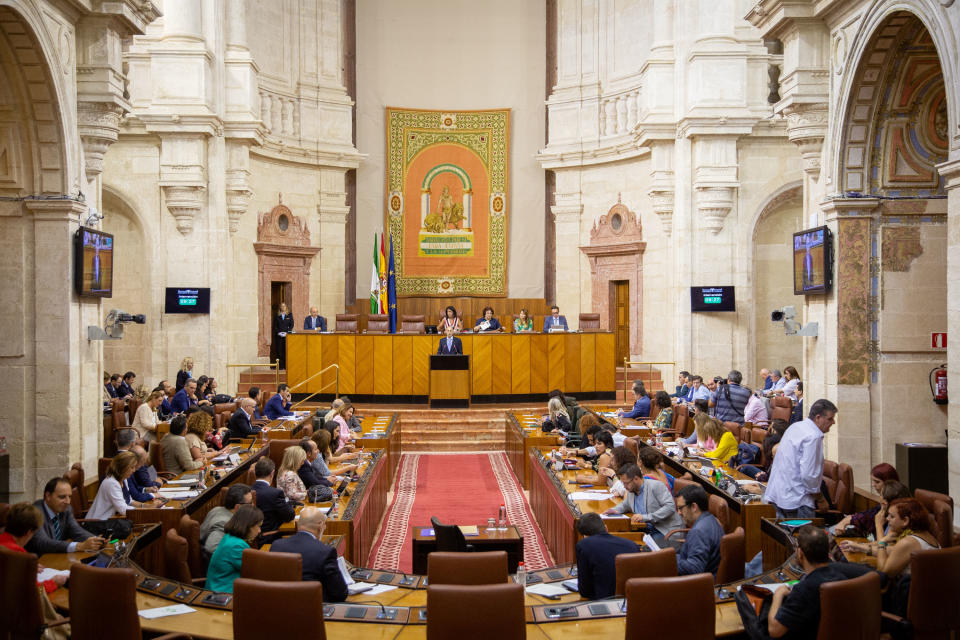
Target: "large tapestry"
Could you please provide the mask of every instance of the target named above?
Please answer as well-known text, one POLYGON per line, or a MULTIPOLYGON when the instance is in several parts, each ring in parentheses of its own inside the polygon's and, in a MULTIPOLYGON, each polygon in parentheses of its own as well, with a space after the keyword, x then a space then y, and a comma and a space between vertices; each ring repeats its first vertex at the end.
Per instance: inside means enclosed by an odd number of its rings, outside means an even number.
POLYGON ((401 296, 506 296, 509 129, 509 110, 471 111, 437 111, 388 108, 386 112, 387 136, 386 190, 387 227, 394 243, 396 291, 401 296))

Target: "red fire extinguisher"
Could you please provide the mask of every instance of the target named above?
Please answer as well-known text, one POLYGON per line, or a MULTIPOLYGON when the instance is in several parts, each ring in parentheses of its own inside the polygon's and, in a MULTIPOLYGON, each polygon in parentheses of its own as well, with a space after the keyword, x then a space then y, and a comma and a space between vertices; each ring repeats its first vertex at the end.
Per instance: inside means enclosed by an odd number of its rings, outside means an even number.
POLYGON ((929 379, 930 387, 934 402, 940 405, 948 404, 947 385, 947 364, 945 363, 930 371, 929 379))

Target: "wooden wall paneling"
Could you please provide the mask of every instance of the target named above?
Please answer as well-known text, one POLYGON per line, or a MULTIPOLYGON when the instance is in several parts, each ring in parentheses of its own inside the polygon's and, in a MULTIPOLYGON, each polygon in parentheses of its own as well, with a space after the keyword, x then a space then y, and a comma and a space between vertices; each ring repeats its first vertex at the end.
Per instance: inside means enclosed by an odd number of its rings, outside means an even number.
POLYGON ((583 392, 591 392, 596 391, 596 368, 594 362, 595 356, 596 334, 585 333, 580 335, 580 382, 579 389, 583 392))
POLYGON ((530 393, 535 394, 546 394, 551 390, 548 379, 547 335, 539 334, 529 335, 530 355, 530 393))
POLYGON ((378 395, 391 395, 393 392, 393 353, 392 344, 395 337, 391 335, 381 335, 379 336, 373 336, 374 382, 374 393, 378 395))
MULTIPOLYGON (((302 349, 302 353, 304 360, 305 368, 302 376, 297 376, 297 380, 301 381, 306 380, 309 376, 318 371, 324 366, 321 348, 320 336, 313 334, 303 334, 296 336, 296 342, 303 345, 302 349)), ((318 377, 295 389, 293 393, 312 393, 320 389, 320 378, 318 377)), ((291 382, 293 379, 289 374, 289 367, 288 369, 288 384, 293 388, 295 383, 291 382)))
MULTIPOLYGON (((339 364, 339 343, 338 336, 331 334, 326 334, 322 335, 318 335, 314 340, 320 343, 322 358, 321 369, 328 367, 333 364, 339 364)), ((317 390, 323 390, 323 393, 333 393, 335 389, 336 370, 332 369, 314 380, 319 383, 317 390)))
POLYGON ((531 336, 517 334, 509 337, 511 350, 511 394, 529 394, 531 386, 531 363, 530 352, 531 336))
POLYGON ((373 336, 361 335, 355 336, 356 344, 356 394, 372 395, 375 391, 374 382, 374 341, 373 336))
POLYGON ((599 333, 595 334, 596 344, 595 350, 596 376, 596 390, 600 392, 611 392, 615 390, 615 372, 616 368, 615 357, 615 336, 611 333, 599 333))
POLYGON ((472 395, 490 395, 492 391, 492 344, 493 336, 478 334, 473 337, 472 372, 473 376, 472 395))
MULTIPOLYGON (((286 378, 290 387, 294 384, 302 382, 306 377, 307 365, 307 354, 306 335, 300 334, 292 334, 287 337, 286 344, 287 353, 286 362, 286 378)), ((302 392, 302 388, 296 392, 302 392)))
POLYGON ((581 334, 566 334, 564 342, 564 377, 565 381, 562 389, 583 391, 581 384, 580 364, 581 342, 581 334))
POLYGON ((429 361, 430 355, 436 353, 438 338, 433 336, 412 336, 412 359, 413 395, 425 396, 429 394, 429 361))
POLYGON ((565 389, 565 340, 568 336, 564 334, 547 334, 547 381, 549 390, 558 389, 572 392, 572 389, 565 389))
POLYGON ((393 395, 413 395, 413 336, 394 336, 392 345, 393 349, 393 395))
POLYGON ((508 335, 496 335, 491 336, 493 348, 492 358, 492 393, 496 395, 506 395, 512 393, 511 341, 512 337, 508 335))
POLYGON ((352 335, 336 335, 338 349, 339 381, 339 391, 340 395, 357 393, 356 385, 357 379, 356 336, 352 335))

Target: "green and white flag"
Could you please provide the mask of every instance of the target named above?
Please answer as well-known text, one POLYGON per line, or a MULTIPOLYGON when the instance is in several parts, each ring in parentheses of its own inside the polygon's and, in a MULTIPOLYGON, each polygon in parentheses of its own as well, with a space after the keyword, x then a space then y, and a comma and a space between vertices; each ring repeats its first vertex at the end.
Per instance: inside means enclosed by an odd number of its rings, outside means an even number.
POLYGON ((370 314, 376 314, 380 313, 379 307, 380 289, 379 266, 377 237, 375 232, 373 247, 373 263, 371 283, 370 304, 370 314))

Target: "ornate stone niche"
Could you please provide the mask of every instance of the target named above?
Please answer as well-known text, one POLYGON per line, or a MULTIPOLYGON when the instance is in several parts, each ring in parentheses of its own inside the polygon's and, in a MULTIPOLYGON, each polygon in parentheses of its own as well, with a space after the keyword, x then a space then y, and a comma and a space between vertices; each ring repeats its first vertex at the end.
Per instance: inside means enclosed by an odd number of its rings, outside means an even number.
POLYGON ((642 231, 639 218, 622 203, 618 195, 618 202, 594 224, 589 245, 580 247, 581 251, 588 257, 591 269, 593 312, 600 314, 601 329, 612 331, 616 328, 612 298, 615 281, 629 281, 629 305, 630 354, 642 353, 642 257, 646 244, 642 239, 642 231))
POLYGON ((253 243, 258 260, 259 286, 258 290, 259 308, 258 356, 269 356, 272 334, 271 282, 292 282, 292 301, 291 310, 297 324, 307 315, 309 306, 309 285, 311 262, 321 248, 311 246, 309 231, 303 219, 293 215, 290 209, 283 204, 281 197, 278 204, 268 213, 260 213, 258 217, 257 242, 253 243))

